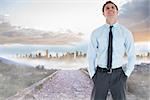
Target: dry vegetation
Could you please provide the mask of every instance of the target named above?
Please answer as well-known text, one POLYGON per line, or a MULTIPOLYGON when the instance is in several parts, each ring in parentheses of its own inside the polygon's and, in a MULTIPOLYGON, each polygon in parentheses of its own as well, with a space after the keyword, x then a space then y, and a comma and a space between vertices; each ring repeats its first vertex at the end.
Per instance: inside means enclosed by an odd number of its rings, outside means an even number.
POLYGON ((18 92, 16 91, 21 91, 23 89, 28 87, 34 83, 37 82, 56 71, 57 70, 51 69, 53 70, 47 70, 43 69, 43 70, 38 69, 29 67, 28 66, 18 65, 12 65, 4 63, 0 61, 0 100, 4 100, 9 97, 16 94, 18 92))

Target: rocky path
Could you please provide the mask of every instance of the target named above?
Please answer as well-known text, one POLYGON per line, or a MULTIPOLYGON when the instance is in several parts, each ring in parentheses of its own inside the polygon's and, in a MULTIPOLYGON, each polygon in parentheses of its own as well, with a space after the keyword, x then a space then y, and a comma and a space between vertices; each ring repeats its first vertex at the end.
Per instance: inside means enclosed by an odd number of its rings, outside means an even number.
POLYGON ((78 70, 61 70, 50 80, 49 80, 43 84, 42 88, 37 91, 37 89, 34 89, 34 91, 32 91, 32 93, 34 97, 34 99, 39 100, 90 100, 90 98, 92 87, 92 82, 87 75, 82 72, 78 70))
MULTIPOLYGON (((84 73, 80 70, 59 70, 53 77, 49 78, 38 85, 37 85, 29 90, 31 92, 26 92, 22 95, 21 93, 18 93, 18 96, 15 96, 18 98, 13 99, 11 98, 7 100, 90 100, 91 92, 93 87, 93 83, 92 81, 87 74, 84 73)), ((136 96, 133 93, 127 92, 127 100, 150 100, 146 97, 144 98, 136 96)), ((110 95, 109 94, 107 100, 112 100, 110 95)), ((136 89, 135 87, 134 89, 136 89)))

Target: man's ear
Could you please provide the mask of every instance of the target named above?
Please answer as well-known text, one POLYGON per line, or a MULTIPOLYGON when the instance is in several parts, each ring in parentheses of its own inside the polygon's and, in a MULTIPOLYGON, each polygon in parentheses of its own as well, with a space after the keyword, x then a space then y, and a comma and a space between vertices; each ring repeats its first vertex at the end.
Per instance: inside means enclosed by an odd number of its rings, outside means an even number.
POLYGON ((105 17, 104 13, 103 11, 103 14, 105 17))
POLYGON ((117 9, 117 16, 119 12, 117 9))

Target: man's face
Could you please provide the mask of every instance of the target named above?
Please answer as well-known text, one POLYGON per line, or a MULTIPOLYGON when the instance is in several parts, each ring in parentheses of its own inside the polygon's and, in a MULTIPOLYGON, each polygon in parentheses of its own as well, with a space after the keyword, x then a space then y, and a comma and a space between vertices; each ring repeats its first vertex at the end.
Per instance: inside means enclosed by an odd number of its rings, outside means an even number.
POLYGON ((104 7, 104 11, 103 14, 106 18, 111 17, 117 17, 118 12, 115 6, 116 5, 114 5, 110 3, 108 4, 104 7))

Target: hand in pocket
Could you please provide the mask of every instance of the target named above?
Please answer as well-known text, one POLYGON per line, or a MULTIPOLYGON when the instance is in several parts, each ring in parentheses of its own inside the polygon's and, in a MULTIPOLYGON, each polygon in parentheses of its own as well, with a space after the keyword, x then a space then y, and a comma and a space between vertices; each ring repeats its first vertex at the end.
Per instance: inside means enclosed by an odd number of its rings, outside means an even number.
POLYGON ((96 73, 98 72, 95 72, 95 73, 92 78, 92 79, 95 85, 96 79, 96 73))
POLYGON ((122 75, 125 80, 127 80, 128 77, 122 69, 122 75))

